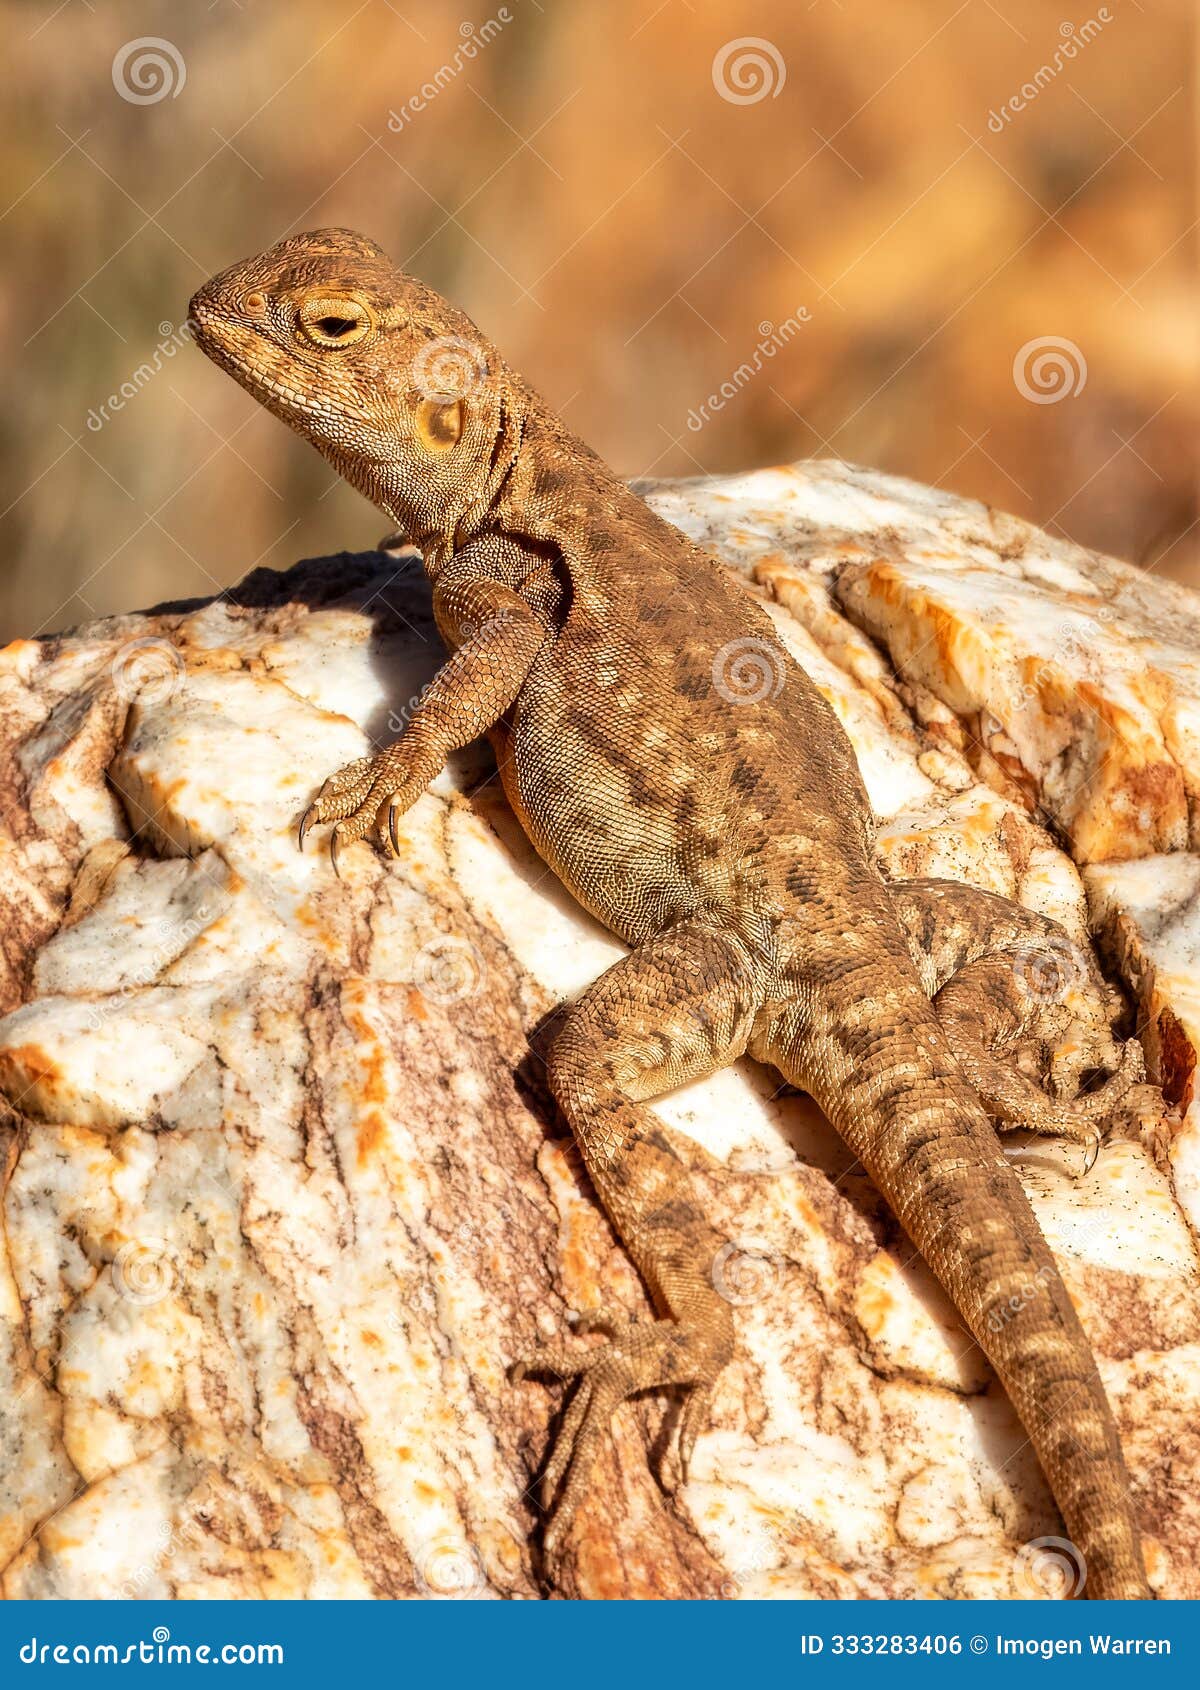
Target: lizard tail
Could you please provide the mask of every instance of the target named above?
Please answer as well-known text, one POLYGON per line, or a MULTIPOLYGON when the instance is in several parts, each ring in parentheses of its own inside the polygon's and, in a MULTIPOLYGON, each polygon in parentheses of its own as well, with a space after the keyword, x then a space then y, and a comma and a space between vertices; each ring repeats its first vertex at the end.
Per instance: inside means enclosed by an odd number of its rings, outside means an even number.
POLYGON ((874 958, 862 951, 832 979, 822 970, 819 1020, 814 1018, 812 995, 802 991, 755 1051, 813 1096, 872 1177, 994 1367, 1039 1457, 1074 1548, 1084 1563, 1084 1594, 1096 1598, 1150 1598, 1117 1430, 1087 1340, 1022 1187, 1000 1149, 994 1128, 960 1070, 898 937, 874 958))

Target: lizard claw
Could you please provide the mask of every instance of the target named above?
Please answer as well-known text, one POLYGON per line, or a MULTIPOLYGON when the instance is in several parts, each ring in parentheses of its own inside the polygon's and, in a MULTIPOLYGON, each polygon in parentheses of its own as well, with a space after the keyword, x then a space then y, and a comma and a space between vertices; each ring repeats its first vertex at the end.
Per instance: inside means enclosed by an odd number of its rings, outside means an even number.
POLYGON ((387 819, 387 826, 388 840, 392 857, 398 858, 400 854, 398 834, 398 822, 400 814, 400 809, 394 796, 388 804, 387 819))
POLYGON ((330 838, 329 853, 332 866, 335 875, 340 881, 341 877, 339 863, 339 854, 341 841, 340 824, 334 828, 330 838))
POLYGON ((1077 1178, 1086 1178, 1091 1172, 1097 1162, 1102 1144, 1102 1135, 1099 1130, 1092 1128, 1087 1134, 1084 1142, 1086 1146, 1084 1164, 1077 1178))
POLYGON ((307 833, 309 829, 318 818, 319 803, 314 802, 307 809, 301 819, 298 831, 298 849, 303 852, 307 833))

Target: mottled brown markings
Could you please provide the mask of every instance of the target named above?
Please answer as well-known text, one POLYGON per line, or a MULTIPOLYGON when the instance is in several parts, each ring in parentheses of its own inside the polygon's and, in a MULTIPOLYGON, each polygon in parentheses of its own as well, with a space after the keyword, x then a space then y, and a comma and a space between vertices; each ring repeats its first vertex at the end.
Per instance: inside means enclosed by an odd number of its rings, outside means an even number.
POLYGON ((542 1355, 581 1380, 549 1473, 561 1496, 546 1542, 551 1561, 562 1551, 614 1406, 632 1392, 674 1382, 690 1384, 679 1441, 686 1462, 733 1340, 729 1310, 709 1281, 715 1240, 698 1217, 665 1246, 646 1219, 666 1202, 694 1208, 683 1166, 648 1142, 648 1120, 635 1099, 699 1076, 752 1047, 815 1097, 878 1183, 995 1364, 1035 1442, 1097 1595, 1147 1595, 1126 1476, 1094 1362, 1025 1198, 937 1025, 896 912, 871 858, 872 816, 848 740, 827 703, 780 647, 769 619, 702 552, 636 499, 503 362, 466 317, 385 262, 373 245, 335 232, 296 238, 214 279, 196 298, 200 344, 303 434, 421 545, 432 580, 467 567, 499 603, 512 590, 503 537, 556 550, 572 591, 539 640, 481 647, 425 705, 364 792, 315 806, 346 841, 368 835, 391 792, 408 806, 427 782, 431 720, 459 744, 503 722, 502 780, 535 846, 584 905, 636 947, 569 1010, 551 1056, 550 1079, 609 1213, 668 1318, 569 1361, 556 1346, 542 1355), (271 388, 238 364, 246 342, 235 301, 248 286, 286 299, 335 275, 372 299, 381 318, 415 325, 366 338, 318 366, 279 332, 271 388), (431 459, 397 393, 417 340, 432 326, 487 348, 488 380, 471 396, 460 441, 431 459), (734 640, 768 642, 784 682, 767 703, 730 706, 713 683, 713 660, 734 640), (1049 1285, 996 1334, 986 1328, 997 1290, 1042 1269, 1049 1285), (679 1018, 676 1003, 695 994, 685 963, 720 957, 706 987, 729 1014, 679 1018), (722 857, 705 848, 715 830, 681 822, 683 789, 718 816, 728 841, 722 857), (496 439, 520 417, 521 451, 498 472, 496 439), (652 1068, 645 1068, 644 1029, 656 1021, 662 1038, 652 1068), (706 776, 680 782, 664 772, 692 769, 700 757, 706 776), (743 963, 748 945, 764 958, 748 983, 743 963), (647 737, 667 730, 667 748, 647 757, 647 737), (740 713, 752 716, 757 738, 741 738, 740 713), (591 543, 598 528, 617 537, 614 549, 591 543), (1099 1458, 1079 1451, 1104 1430, 1099 1458), (1036 1403, 1062 1405, 1047 1426, 1036 1403), (708 1035, 716 1025, 730 1029, 723 1049, 708 1035), (764 919, 776 940, 762 948, 764 919))

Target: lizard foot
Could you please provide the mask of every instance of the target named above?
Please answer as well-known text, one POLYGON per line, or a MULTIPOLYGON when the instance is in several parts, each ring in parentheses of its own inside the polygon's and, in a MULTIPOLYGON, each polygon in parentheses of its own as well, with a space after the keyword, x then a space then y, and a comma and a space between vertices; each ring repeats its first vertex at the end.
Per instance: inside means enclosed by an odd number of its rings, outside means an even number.
POLYGON ((350 762, 327 780, 299 824, 298 845, 302 851, 309 828, 316 823, 335 822, 330 841, 330 857, 337 874, 340 847, 365 838, 374 829, 382 846, 393 855, 400 853, 396 826, 401 815, 409 808, 432 773, 429 769, 399 753, 403 740, 383 753, 350 762))
POLYGON ((684 1480, 696 1439, 707 1418, 714 1386, 732 1350, 732 1323, 728 1316, 714 1320, 710 1329, 668 1320, 637 1322, 623 1312, 600 1310, 581 1315, 574 1324, 576 1332, 604 1331, 610 1337, 606 1344, 581 1349, 553 1343, 539 1346, 519 1358, 509 1372, 514 1381, 531 1374, 550 1374, 577 1381, 540 1484, 540 1501, 551 1516, 543 1544, 548 1563, 554 1565, 561 1553, 569 1529, 588 1488, 594 1466, 617 1406, 640 1391, 667 1385, 682 1385, 689 1389, 679 1433, 680 1465, 684 1480))

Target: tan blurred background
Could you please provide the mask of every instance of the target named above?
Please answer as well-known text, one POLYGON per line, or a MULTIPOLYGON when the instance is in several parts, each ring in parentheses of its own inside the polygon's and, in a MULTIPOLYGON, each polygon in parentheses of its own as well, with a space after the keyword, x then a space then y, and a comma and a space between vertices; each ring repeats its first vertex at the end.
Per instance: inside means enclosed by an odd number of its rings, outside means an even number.
POLYGON ((333 223, 358 226, 466 309, 594 445, 627 474, 695 474, 831 453, 976 496, 1200 586, 1196 459, 1197 341, 1193 0, 800 0, 794 5, 705 0, 391 0, 175 0, 2 0, 6 58, 2 313, 5 352, 0 637, 57 629, 101 613, 217 590, 256 565, 373 543, 386 524, 301 443, 176 335, 191 290, 211 272, 295 229, 333 223), (785 345, 706 419, 705 400, 791 318, 785 345), (134 395, 117 411, 105 403, 125 382, 134 395))

